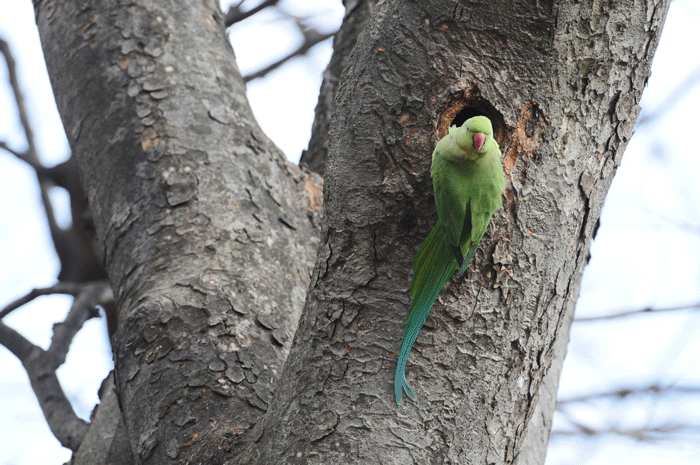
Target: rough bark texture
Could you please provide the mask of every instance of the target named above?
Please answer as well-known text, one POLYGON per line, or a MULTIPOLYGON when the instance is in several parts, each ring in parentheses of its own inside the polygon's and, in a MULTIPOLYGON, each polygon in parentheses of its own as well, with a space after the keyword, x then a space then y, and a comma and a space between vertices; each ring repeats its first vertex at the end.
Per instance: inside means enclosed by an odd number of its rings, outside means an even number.
MULTIPOLYGON (((538 401, 529 419, 520 451, 516 462, 520 465, 544 465, 553 420, 553 416, 557 403, 557 395, 559 383, 569 339, 570 327, 574 319, 574 305, 570 305, 562 319, 559 331, 552 347, 551 364, 545 375, 539 388, 538 401)), ((578 295, 580 280, 574 289, 575 295, 578 295)))
POLYGON ((98 464, 121 465, 130 465, 135 463, 127 438, 124 425, 115 390, 113 374, 110 373, 103 383, 100 390, 100 404, 95 408, 91 417, 91 426, 81 445, 72 458, 71 465, 90 465, 98 464))
POLYGON ((343 3, 346 9, 342 25, 333 40, 333 55, 324 73, 310 138, 307 150, 303 151, 300 160, 300 165, 320 174, 324 175, 328 149, 328 131, 334 105, 333 104, 340 80, 341 73, 360 34, 369 18, 377 0, 345 0, 343 3))
MULTIPOLYGON (((523 2, 385 2, 378 4, 345 69, 336 100, 325 183, 325 219, 320 250, 307 302, 283 376, 284 381, 255 436, 258 442, 249 450, 251 463, 517 463, 528 422, 538 404, 539 388, 554 357, 558 374, 567 335, 583 269, 604 198, 632 130, 669 1, 599 2, 523 2), (494 120, 508 179, 504 208, 497 213, 471 267, 468 279, 454 280, 438 301, 409 361, 408 377, 420 400, 396 407, 392 387, 397 348, 403 329, 413 255, 435 221, 428 170, 432 148, 455 116, 484 113, 494 120)), ((522 463, 542 463, 548 432, 532 435, 522 463)), ((558 375, 554 375, 543 411, 542 428, 549 428, 558 375)))
POLYGON ((235 454, 239 439, 263 414, 284 361, 305 295, 318 242, 317 229, 320 210, 320 187, 287 160, 259 129, 251 113, 225 32, 218 2, 130 1, 53 2, 35 2, 37 22, 59 109, 89 199, 104 261, 119 306, 119 329, 113 340, 117 391, 131 447, 138 463, 220 463, 225 455, 235 454))
MULTIPOLYGON (((553 49, 555 61, 553 102, 557 105, 551 125, 555 132, 554 150, 562 160, 571 160, 585 154, 584 166, 577 182, 585 211, 580 230, 586 241, 586 263, 591 231, 594 238, 599 224, 600 210, 615 171, 619 165, 625 148, 640 110, 638 103, 650 74, 651 62, 657 46, 671 0, 636 0, 632 2, 610 3, 592 1, 580 3, 564 2, 557 6, 556 33, 553 49)), ((560 376, 573 317, 575 298, 570 303, 553 346, 551 368, 544 378, 539 402, 529 423, 519 462, 526 465, 544 464, 560 376)), ((574 298, 578 296, 582 269, 578 269, 572 290, 574 298)))

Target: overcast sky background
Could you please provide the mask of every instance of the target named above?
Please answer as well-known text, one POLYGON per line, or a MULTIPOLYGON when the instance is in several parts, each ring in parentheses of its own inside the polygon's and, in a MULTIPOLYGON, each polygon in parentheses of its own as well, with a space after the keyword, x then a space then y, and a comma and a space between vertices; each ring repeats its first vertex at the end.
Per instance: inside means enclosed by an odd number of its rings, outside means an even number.
MULTIPOLYGON (((700 301, 700 150, 694 139, 700 125, 700 78, 678 90, 690 75, 700 76, 700 2, 696 0, 673 0, 642 103, 643 116, 658 115, 650 124, 638 126, 608 195, 597 236, 591 247, 592 259, 585 272, 577 309, 578 317, 605 315, 628 309, 685 305, 700 301), (670 95, 681 95, 673 106, 666 104, 670 95)), ((694 310, 631 317, 595 323, 575 323, 561 381, 559 399, 624 388, 636 388, 655 384, 700 387, 700 311, 694 310)), ((601 430, 624 430, 679 423, 693 425, 695 429, 682 432, 675 441, 640 442, 617 434, 603 434, 583 441, 579 436, 553 435, 546 465, 583 464, 698 464, 700 455, 700 396, 676 395, 662 398, 650 396, 569 406, 555 414, 554 432, 575 432, 574 421, 601 430)), ((34 172, 0 149, 0 308, 33 288, 54 284, 58 266, 48 233, 34 172)), ((248 84, 249 99, 261 127, 294 162, 307 144, 322 73, 332 52, 328 41, 265 78, 248 84)), ((42 160, 50 166, 64 160, 69 152, 44 65, 31 1, 0 0, 0 36, 11 42, 42 160)), ((21 365, 8 350, 0 346, 0 465, 61 464, 71 456, 49 432, 21 365)), ((97 399, 97 388, 113 365, 103 321, 89 320, 73 342, 66 364, 59 369, 59 379, 80 416, 87 419, 97 399)), ((274 11, 260 13, 229 31, 241 72, 248 75, 296 48, 304 40, 292 24, 278 20, 274 11)), ((52 324, 65 318, 71 299, 56 296, 39 298, 3 319, 36 344, 48 347, 52 324)), ((281 7, 299 16, 313 16, 313 24, 324 32, 338 28, 344 11, 340 2, 282 0, 281 7)), ((0 65, 0 139, 20 151, 25 145, 8 82, 4 61, 0 65)), ((57 189, 51 196, 65 223, 70 221, 68 198, 57 189)))

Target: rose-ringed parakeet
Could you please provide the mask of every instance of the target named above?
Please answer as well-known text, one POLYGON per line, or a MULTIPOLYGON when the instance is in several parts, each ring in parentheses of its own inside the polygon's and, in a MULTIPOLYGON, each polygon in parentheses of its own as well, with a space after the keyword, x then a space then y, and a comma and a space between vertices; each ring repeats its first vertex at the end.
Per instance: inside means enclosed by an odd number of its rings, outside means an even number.
POLYGON ((397 404, 401 403, 403 389, 413 401, 417 399, 405 380, 405 367, 410 352, 431 308, 441 290, 457 270, 460 276, 466 268, 487 228, 493 214, 502 204, 501 196, 504 190, 504 175, 499 147, 494 139, 491 121, 486 116, 476 116, 465 121, 461 127, 449 127, 449 133, 438 142, 432 156, 431 173, 438 216, 438 221, 415 255, 413 263, 413 281, 411 287, 411 303, 406 320, 404 333, 400 344, 395 379, 395 393, 397 404))

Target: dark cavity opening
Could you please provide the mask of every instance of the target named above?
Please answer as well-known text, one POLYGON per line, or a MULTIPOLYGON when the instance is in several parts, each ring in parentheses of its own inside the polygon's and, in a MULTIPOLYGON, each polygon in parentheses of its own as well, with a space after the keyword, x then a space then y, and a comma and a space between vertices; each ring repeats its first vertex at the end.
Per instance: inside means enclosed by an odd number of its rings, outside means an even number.
POLYGON ((466 107, 457 113, 450 124, 450 126, 455 126, 459 127, 468 119, 477 116, 485 116, 489 117, 490 116, 479 108, 470 107, 466 107))
POLYGON ((459 127, 468 119, 475 116, 486 116, 491 120, 494 131, 494 137, 499 144, 502 150, 509 144, 509 139, 504 120, 503 115, 490 104, 491 103, 482 98, 477 97, 475 98, 470 98, 462 108, 457 113, 450 124, 459 127))

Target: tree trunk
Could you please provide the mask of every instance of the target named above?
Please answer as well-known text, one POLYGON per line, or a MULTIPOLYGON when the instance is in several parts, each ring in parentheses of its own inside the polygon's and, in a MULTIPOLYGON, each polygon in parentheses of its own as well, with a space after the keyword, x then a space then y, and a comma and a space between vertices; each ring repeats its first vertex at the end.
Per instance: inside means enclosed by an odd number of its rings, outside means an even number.
POLYGON ((307 150, 303 151, 300 160, 300 165, 324 176, 328 148, 328 131, 334 106, 333 104, 340 81, 340 77, 360 33, 365 26, 377 0, 343 0, 346 11, 341 28, 334 36, 332 57, 324 73, 310 138, 307 150))
POLYGON ((307 291, 314 254, 317 250, 321 187, 287 160, 257 126, 245 96, 245 89, 223 26, 223 16, 217 1, 192 2, 143 0, 124 2, 101 1, 88 2, 40 2, 36 7, 37 22, 58 106, 89 199, 105 264, 119 307, 119 329, 113 340, 118 395, 133 454, 139 463, 220 463, 267 408, 274 383, 283 365, 307 291))
POLYGON ((582 271, 604 198, 631 132, 669 2, 658 2, 498 2, 478 3, 386 1, 377 5, 344 70, 331 125, 325 183, 325 217, 320 250, 307 303, 282 377, 285 389, 279 389, 256 435, 258 442, 249 451, 251 463, 543 463, 556 390, 582 271), (454 279, 433 310, 409 361, 408 376, 420 400, 396 407, 392 387, 398 343, 404 327, 413 254, 436 221, 429 176, 430 152, 451 122, 484 113, 494 121, 508 179, 504 207, 496 215, 470 269, 468 279, 454 279), (537 407, 543 378, 548 384, 535 426, 523 450, 526 425, 537 407))
POLYGON ((40 34, 57 101, 91 206, 105 263, 119 305, 119 329, 113 341, 118 396, 131 449, 141 463, 542 463, 565 341, 588 249, 604 198, 631 132, 669 0, 624 2, 461 1, 405 2, 388 0, 376 5, 344 68, 329 131, 323 230, 318 247, 319 184, 286 161, 255 123, 225 35, 218 3, 139 0, 116 5, 105 0, 80 3, 35 1, 40 34), (452 280, 437 302, 409 360, 407 376, 419 399, 396 407, 393 397, 393 372, 407 308, 413 255, 436 221, 429 170, 431 150, 450 125, 476 113, 490 116, 503 152, 507 181, 504 207, 496 214, 465 278, 452 280), (538 403, 543 378, 550 387, 539 404, 544 419, 524 444, 525 428, 538 403), (282 369, 309 282, 310 266, 318 249, 311 287, 283 373, 282 369))

